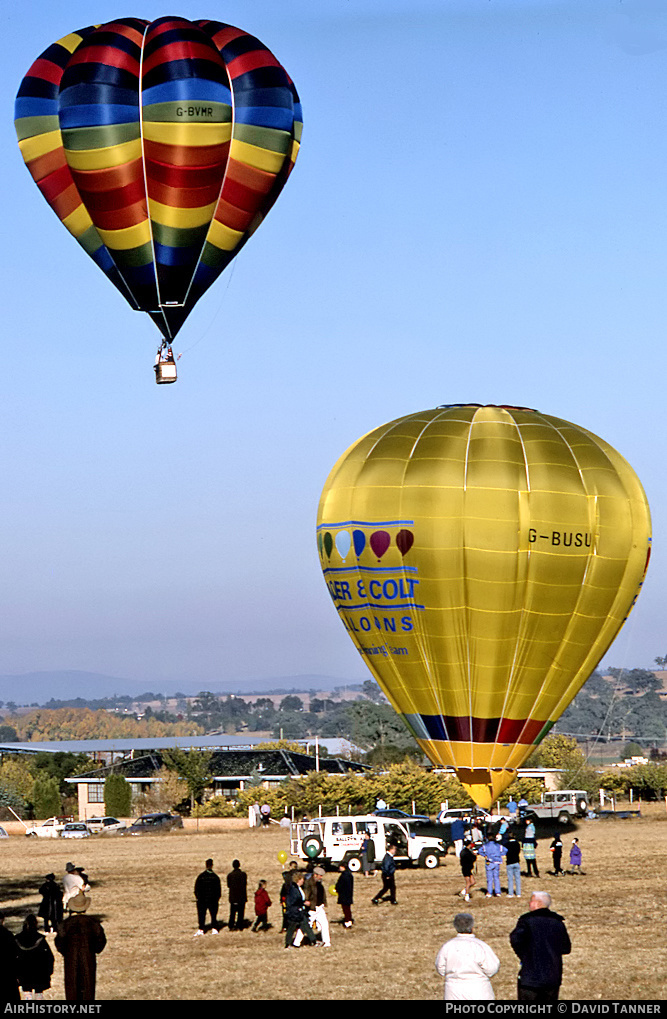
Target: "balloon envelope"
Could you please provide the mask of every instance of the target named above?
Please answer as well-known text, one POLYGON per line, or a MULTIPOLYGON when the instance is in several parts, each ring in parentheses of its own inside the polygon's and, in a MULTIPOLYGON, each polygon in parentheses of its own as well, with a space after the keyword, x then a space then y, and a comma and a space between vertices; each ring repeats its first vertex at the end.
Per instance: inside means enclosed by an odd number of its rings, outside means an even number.
MULTIPOLYGON (((250 237, 279 195, 296 160, 301 132, 301 110, 298 95, 285 69, 260 41, 240 29, 214 21, 167 17, 151 22, 130 18, 77 30, 48 47, 31 66, 19 89, 15 107, 15 123, 22 155, 37 185, 60 220, 134 308, 148 313, 168 340, 173 339, 192 308, 250 237)), ((52 253, 35 245, 35 256, 47 263, 52 253)))
POLYGON ((641 484, 629 464, 607 443, 574 424, 524 408, 458 405, 411 415, 378 428, 354 444, 336 463, 323 490, 317 526, 334 537, 330 544, 320 546, 320 561, 329 590, 342 622, 374 676, 429 758, 438 765, 452 766, 478 805, 488 808, 561 715, 616 636, 637 597, 647 566, 651 539, 649 509, 641 484), (391 536, 380 561, 368 542, 354 563, 340 561, 334 536, 353 524, 371 539, 379 530, 391 536))

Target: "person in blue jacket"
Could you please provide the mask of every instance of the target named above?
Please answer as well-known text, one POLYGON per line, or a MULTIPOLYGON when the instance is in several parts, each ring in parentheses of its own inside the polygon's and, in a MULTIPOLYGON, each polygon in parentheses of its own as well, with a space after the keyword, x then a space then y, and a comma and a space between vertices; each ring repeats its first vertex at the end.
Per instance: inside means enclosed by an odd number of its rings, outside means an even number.
POLYGON ((502 836, 496 835, 495 840, 489 839, 484 842, 478 854, 485 859, 486 869, 487 891, 487 896, 501 896, 500 873, 501 862, 503 858, 507 853, 507 848, 501 843, 502 836))
POLYGON ((456 857, 459 858, 460 856, 466 831, 469 826, 462 818, 456 818, 451 822, 450 829, 450 834, 454 846, 456 857))

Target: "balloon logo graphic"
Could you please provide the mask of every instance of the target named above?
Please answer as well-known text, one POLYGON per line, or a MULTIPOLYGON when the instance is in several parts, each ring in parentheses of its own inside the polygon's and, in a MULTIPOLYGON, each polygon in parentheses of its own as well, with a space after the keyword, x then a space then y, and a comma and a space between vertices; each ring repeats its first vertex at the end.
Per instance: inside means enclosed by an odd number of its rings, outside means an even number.
POLYGON ((388 549, 391 543, 391 537, 389 533, 383 530, 378 530, 373 533, 370 538, 370 546, 379 561, 388 549))
POLYGON ((396 544, 403 557, 407 554, 414 544, 414 535, 410 530, 403 529, 398 532, 396 539, 396 544))
POLYGON ((19 88, 15 106, 15 124, 22 155, 35 182, 59 219, 133 308, 148 313, 169 345, 198 301, 249 239, 279 196, 297 157, 302 123, 300 101, 290 77, 272 53, 260 41, 240 29, 215 21, 165 17, 152 22, 128 18, 75 31, 49 46, 32 65, 19 88))
POLYGON ((333 548, 333 541, 331 533, 327 531, 324 535, 323 542, 325 552, 328 558, 330 559, 333 548))
POLYGON ((342 559, 345 560, 351 548, 351 534, 346 530, 342 530, 336 535, 335 544, 338 552, 342 559))
POLYGON ((361 530, 355 529, 352 533, 354 548, 356 556, 359 557, 362 553, 366 544, 366 534, 361 530))
POLYGON ((319 502, 318 527, 332 526, 332 521, 356 519, 371 532, 370 545, 382 562, 371 569, 358 561, 337 569, 332 597, 343 624, 380 686, 433 763, 453 767, 477 804, 489 808, 577 694, 616 636, 637 597, 647 567, 651 528, 648 504, 639 479, 624 458, 606 442, 575 424, 525 408, 456 405, 407 416, 369 432, 346 452, 332 469, 319 502), (343 597, 347 589, 367 591, 364 603, 343 597))

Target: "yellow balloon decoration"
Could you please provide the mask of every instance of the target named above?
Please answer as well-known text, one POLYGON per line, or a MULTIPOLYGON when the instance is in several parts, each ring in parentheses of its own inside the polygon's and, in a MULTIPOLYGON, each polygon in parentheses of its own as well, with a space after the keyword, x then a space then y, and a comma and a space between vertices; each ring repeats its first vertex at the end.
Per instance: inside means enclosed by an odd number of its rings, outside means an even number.
POLYGON ((606 442, 575 424, 525 408, 471 405, 446 406, 400 418, 361 437, 336 463, 324 487, 318 514, 318 546, 323 573, 339 616, 374 677, 432 762, 453 767, 477 804, 489 809, 574 697, 617 635, 641 588, 650 552, 650 513, 641 483, 628 463, 606 442))
POLYGON ((285 864, 289 855, 283 849, 277 853, 277 859, 280 864, 285 864))

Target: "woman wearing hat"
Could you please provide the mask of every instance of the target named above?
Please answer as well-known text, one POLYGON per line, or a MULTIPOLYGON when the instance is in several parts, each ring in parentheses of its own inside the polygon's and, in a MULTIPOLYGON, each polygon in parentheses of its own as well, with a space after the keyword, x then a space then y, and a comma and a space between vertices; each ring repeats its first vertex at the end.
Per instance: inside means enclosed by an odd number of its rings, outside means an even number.
POLYGON ((85 915, 92 900, 80 890, 68 900, 69 915, 59 927, 55 940, 56 949, 63 955, 65 979, 65 1000, 79 1002, 95 1000, 96 969, 96 957, 106 946, 106 937, 103 927, 95 918, 85 915))

